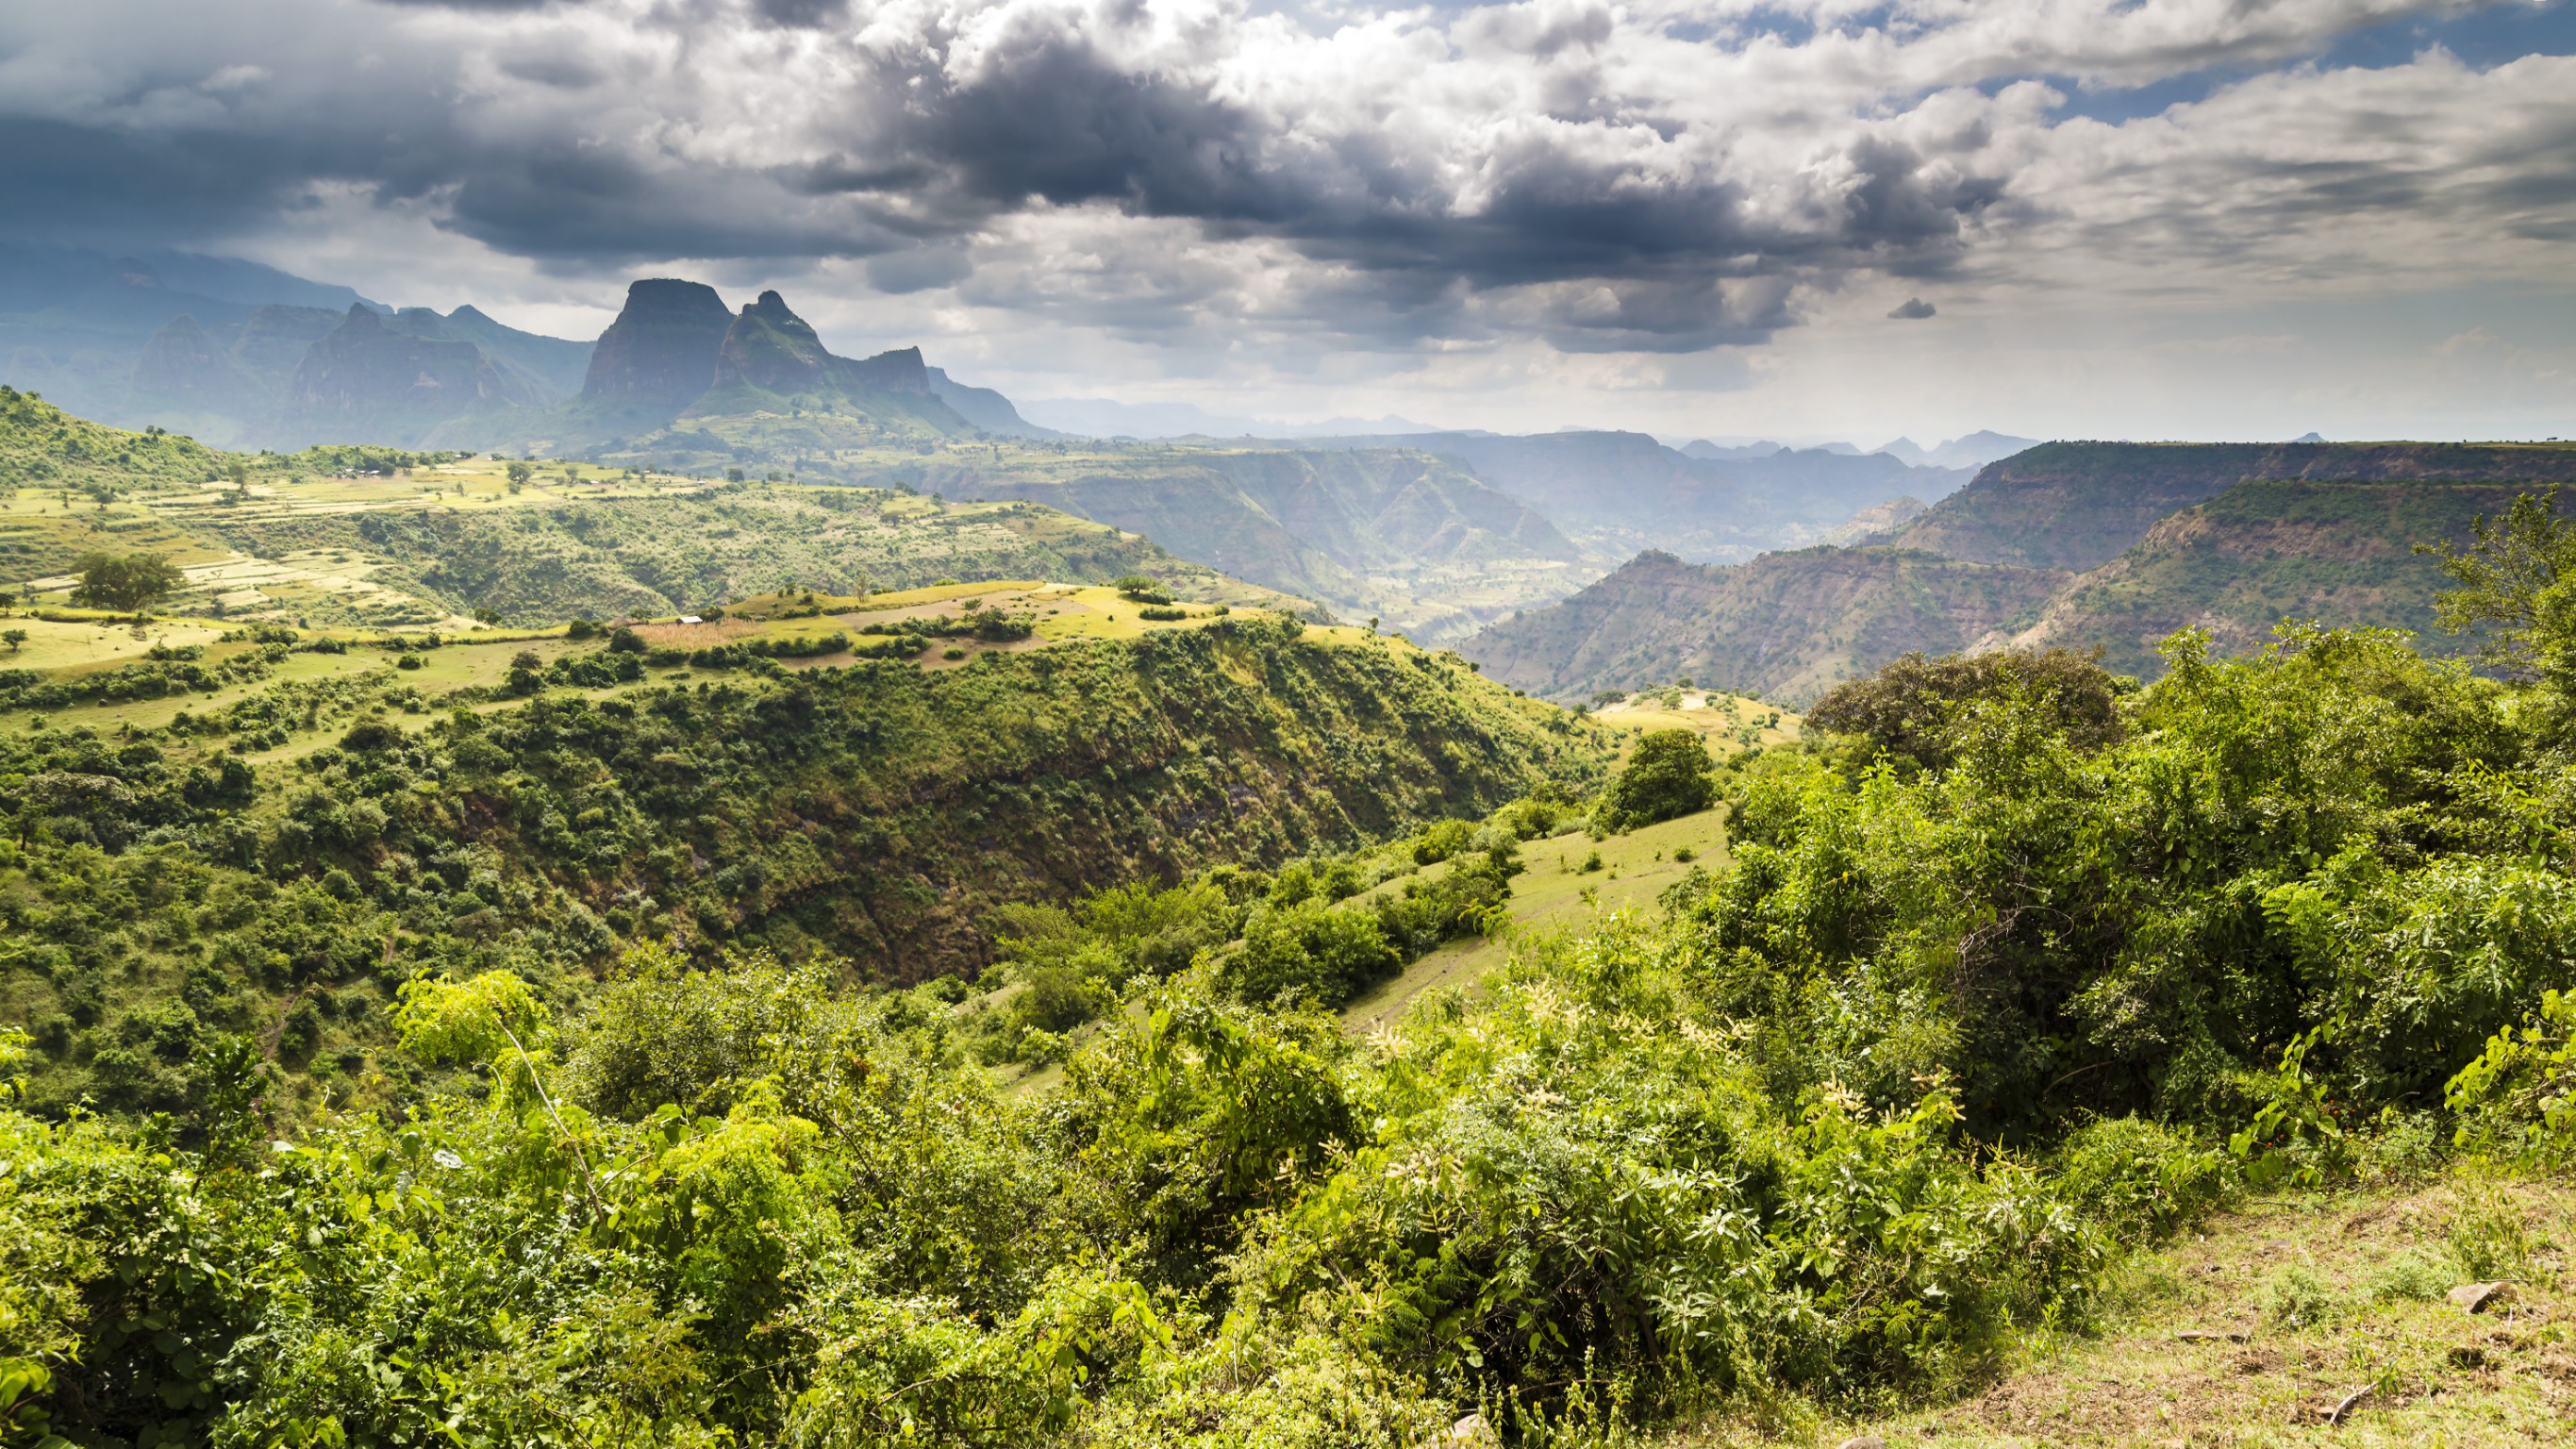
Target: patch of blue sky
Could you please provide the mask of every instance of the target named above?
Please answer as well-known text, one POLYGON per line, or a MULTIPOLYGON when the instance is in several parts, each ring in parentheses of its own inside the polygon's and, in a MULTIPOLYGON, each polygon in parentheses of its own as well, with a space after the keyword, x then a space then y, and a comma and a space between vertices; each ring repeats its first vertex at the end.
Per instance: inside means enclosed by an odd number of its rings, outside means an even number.
MULTIPOLYGON (((2406 64, 2437 47, 2482 70, 2533 54, 2576 55, 2576 3, 2557 0, 2544 6, 2510 2, 2456 16, 2416 16, 2350 32, 2289 63, 2313 64, 2323 69, 2382 68, 2406 64)), ((1998 78, 1983 87, 1991 94, 2018 78, 2048 81, 2069 98, 2061 113, 2115 123, 2160 114, 2174 106, 2195 103, 2226 84, 2281 67, 2277 64, 2258 67, 2213 67, 2130 87, 2087 84, 2062 76, 1998 78)))

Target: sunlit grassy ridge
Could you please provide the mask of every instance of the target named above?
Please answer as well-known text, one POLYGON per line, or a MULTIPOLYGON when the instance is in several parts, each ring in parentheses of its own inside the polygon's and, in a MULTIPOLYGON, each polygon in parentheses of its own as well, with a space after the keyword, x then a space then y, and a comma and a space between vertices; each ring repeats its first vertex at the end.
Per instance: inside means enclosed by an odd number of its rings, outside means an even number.
POLYGON ((679 930, 701 939, 840 953, 877 980, 979 968, 989 953, 988 909, 1220 861, 1270 861, 1505 799, 1545 777, 1587 778, 1608 748, 1557 715, 1403 643, 1200 602, 1154 622, 1112 590, 1022 581, 943 586, 839 601, 803 594, 757 598, 724 620, 569 637, 568 631, 287 637, 156 620, 138 641, 120 624, 32 622, 31 669, 0 674, 0 772, 45 834, 0 868, 0 893, 20 930, 0 1003, 45 1046, 39 1098, 167 1105, 188 1091, 190 1042, 209 1032, 266 1029, 309 1093, 358 1092, 383 1044, 383 996, 425 960, 511 964, 569 995, 624 942, 679 930), (86 638, 107 640, 119 659, 88 660, 86 638))

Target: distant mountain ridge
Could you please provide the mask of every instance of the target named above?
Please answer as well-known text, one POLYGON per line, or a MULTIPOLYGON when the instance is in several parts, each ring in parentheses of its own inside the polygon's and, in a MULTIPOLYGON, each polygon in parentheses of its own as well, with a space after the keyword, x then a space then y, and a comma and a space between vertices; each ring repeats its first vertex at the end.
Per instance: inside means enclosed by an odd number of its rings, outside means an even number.
MULTIPOLYGON (((843 358, 773 289, 734 310, 707 284, 669 276, 634 280, 618 317, 591 343, 510 329, 475 307, 396 309, 251 266, 192 265, 222 297, 175 293, 142 263, 90 259, 80 304, 122 321, 93 335, 81 366, 105 370, 106 343, 131 348, 112 403, 91 411, 138 426, 151 422, 220 444, 288 450, 319 442, 519 454, 706 475, 734 472, 1048 502, 1159 540, 1183 555, 1359 617, 1375 615, 1432 643, 1460 637, 1514 609, 1561 598, 1643 546, 1720 563, 1892 526, 1966 477, 1848 448, 1762 451, 1696 459, 1641 434, 1577 430, 1520 438, 1473 431, 1421 432, 1399 417, 1341 436, 1083 447, 1028 418, 1002 393, 961 384, 911 348, 843 358)), ((1198 423, 1236 422, 1183 408, 1198 423)))
POLYGON ((1464 432, 1320 439, 1303 446, 1349 448, 1405 447, 1461 460, 1480 477, 1547 515, 1584 547, 1615 558, 1653 547, 1699 562, 1741 562, 1764 552, 1825 541, 1857 515, 1909 498, 1925 502, 1945 496, 1969 480, 1965 471, 1914 467, 1888 455, 1783 449, 1741 457, 1693 457, 1641 433, 1607 430, 1571 430, 1535 436, 1464 432))
POLYGON ((704 284, 664 278, 639 281, 600 343, 548 337, 506 326, 470 304, 449 312, 384 306, 354 292, 232 259, 157 252, 148 259, 57 249, 0 246, 0 381, 48 394, 76 412, 132 428, 154 423, 223 445, 292 449, 323 441, 466 448, 554 443, 569 452, 670 427, 683 414, 816 406, 863 434, 1053 436, 1025 422, 1003 396, 932 374, 915 348, 864 359, 836 358, 773 291, 735 314, 704 284), (592 367, 602 342, 608 361, 592 367))
POLYGON ((1980 430, 1938 444, 1928 449, 1917 446, 1908 437, 1895 439, 1878 450, 1911 465, 1975 470, 2038 445, 2039 440, 2017 437, 1988 430, 1980 430))
POLYGON ((1795 704, 1810 702, 1832 684, 1914 650, 1955 653, 2043 605, 2075 577, 2062 571, 1964 563, 1913 550, 1877 546, 1858 548, 1824 547, 1769 553, 1738 565, 1698 565, 1655 550, 1640 555, 1562 603, 1497 623, 1457 647, 1497 678, 1564 703, 1688 676, 1699 685, 1795 704))
POLYGON ((2083 570, 2104 564, 2141 540, 2157 519, 2253 479, 2335 479, 2339 480, 2472 479, 2548 482, 2569 476, 2566 451, 2537 445, 2401 443, 2283 444, 2057 442, 2038 445, 1986 467, 1967 485, 1884 540, 1968 561, 2083 570))
MULTIPOLYGON (((1693 565, 1664 553, 1645 553, 1563 603, 1498 622, 1458 647, 1504 680, 1565 702, 1689 674, 1697 683, 1804 705, 1837 680, 1872 672, 1903 653, 2048 646, 2101 647, 2114 669, 2149 677, 2163 667, 2154 646, 2177 628, 2200 625, 2227 651, 2258 647, 2281 618, 2426 631, 2444 575, 2415 543, 2463 544, 2474 516, 2499 514, 2517 493, 2576 478, 2576 446, 2417 444, 2056 444, 2042 445, 1986 467, 1974 483, 1869 544, 1767 554, 1734 568, 1693 565)), ((2465 647, 2440 635, 2425 641, 2435 654, 2465 647)))
POLYGON ((260 426, 264 436, 280 441, 309 436, 318 441, 346 443, 381 440, 408 443, 457 418, 491 417, 509 409, 542 405, 545 397, 527 379, 506 373, 474 341, 448 335, 438 314, 405 313, 389 320, 362 304, 353 304, 339 327, 312 343, 288 380, 274 412, 260 426))

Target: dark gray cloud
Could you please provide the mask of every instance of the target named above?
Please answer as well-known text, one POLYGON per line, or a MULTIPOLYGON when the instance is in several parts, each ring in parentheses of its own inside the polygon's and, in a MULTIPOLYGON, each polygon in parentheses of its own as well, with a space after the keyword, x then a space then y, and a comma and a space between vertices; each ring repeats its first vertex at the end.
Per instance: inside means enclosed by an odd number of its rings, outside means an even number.
POLYGON ((1918 297, 1909 297, 1906 301, 1887 313, 1888 318, 1895 320, 1925 320, 1936 315, 1938 308, 1918 297))
POLYGON ((848 0, 756 0, 756 9, 762 18, 774 25, 793 28, 819 28, 837 23, 845 19, 848 13, 848 0))
MULTIPOLYGON (((1754 77, 1730 6, 1712 6, 1714 42, 1692 47, 1592 0, 1526 0, 1375 38, 1297 34, 1213 0, 966 0, 285 0, 223 17, 230 56, 96 54, 115 30, 79 16, 0 18, 0 66, 45 52, 96 63, 90 86, 0 94, 0 184, 13 199, 0 231, 187 241, 271 227, 326 186, 425 208, 452 233, 559 270, 612 269, 666 259, 861 260, 881 291, 990 285, 1033 306, 1099 309, 1129 328, 1176 327, 1226 287, 1206 274, 1151 290, 1095 278, 1083 293, 980 279, 973 251, 1027 218, 1105 216, 1184 225, 1212 244, 1292 256, 1318 274, 1285 309, 1375 339, 1532 334, 1565 351, 1682 352, 1759 341, 1795 321, 1800 287, 1832 289, 1853 273, 1936 278, 1959 268, 1981 242, 2068 202, 2015 191, 2055 135, 2041 101, 1962 81, 2191 68, 2384 19, 2413 0, 2286 0, 2250 9, 2230 0, 2071 0, 2034 14, 1894 8, 1883 32, 1838 20, 1771 54, 1774 75, 1754 77)), ((2280 206, 2335 216, 2424 207, 2458 194, 2457 181, 2371 155, 2287 159, 2258 149, 2233 164, 2288 186, 2280 206)), ((2567 108, 2521 126, 2487 204, 2517 236, 2552 239, 2568 231, 2566 168, 2537 160, 2575 135, 2567 108)), ((2231 235, 2225 215, 2182 208, 2161 224, 2211 254, 2231 235)), ((2377 138, 2383 150, 2426 145, 2393 115, 2377 138)), ((157 0, 95 0, 146 28, 157 0)))

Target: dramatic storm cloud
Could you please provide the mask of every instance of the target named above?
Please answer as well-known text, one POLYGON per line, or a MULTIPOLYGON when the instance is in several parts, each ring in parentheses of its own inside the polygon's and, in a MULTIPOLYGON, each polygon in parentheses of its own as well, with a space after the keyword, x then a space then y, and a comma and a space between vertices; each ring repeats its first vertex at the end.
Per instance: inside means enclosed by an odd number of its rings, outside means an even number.
MULTIPOLYGON (((839 337, 915 341, 1041 392, 1177 386, 1327 406, 1368 396, 1441 411, 1575 392, 1603 400, 1598 419, 1759 431, 1874 424, 1835 399, 1865 386, 1901 412, 1885 428, 1984 423, 2066 432, 2080 420, 1994 412, 2032 386, 2061 386, 2068 347, 2091 348, 2095 397, 2153 398, 2230 369, 2183 357, 2259 325, 2272 367, 2324 367, 2299 396, 2336 415, 2372 384, 2348 346, 2315 339, 2410 297, 2381 340, 2414 359, 2485 326, 2517 358, 2515 419, 2570 402, 2564 344, 2506 334, 2566 318, 2576 265, 2576 33, 2558 7, 2363 0, 1899 0, 1607 4, 1558 0, 1468 8, 1257 7, 1220 0, 92 0, 0 13, 0 224, 29 239, 239 251, 398 300, 518 305, 531 323, 594 328, 628 272, 689 268, 731 287, 777 282, 839 337), (1984 362, 1992 387, 1963 390, 1961 362, 1984 362)), ((2104 410, 2051 404, 2138 427, 2190 410, 2104 410)))

